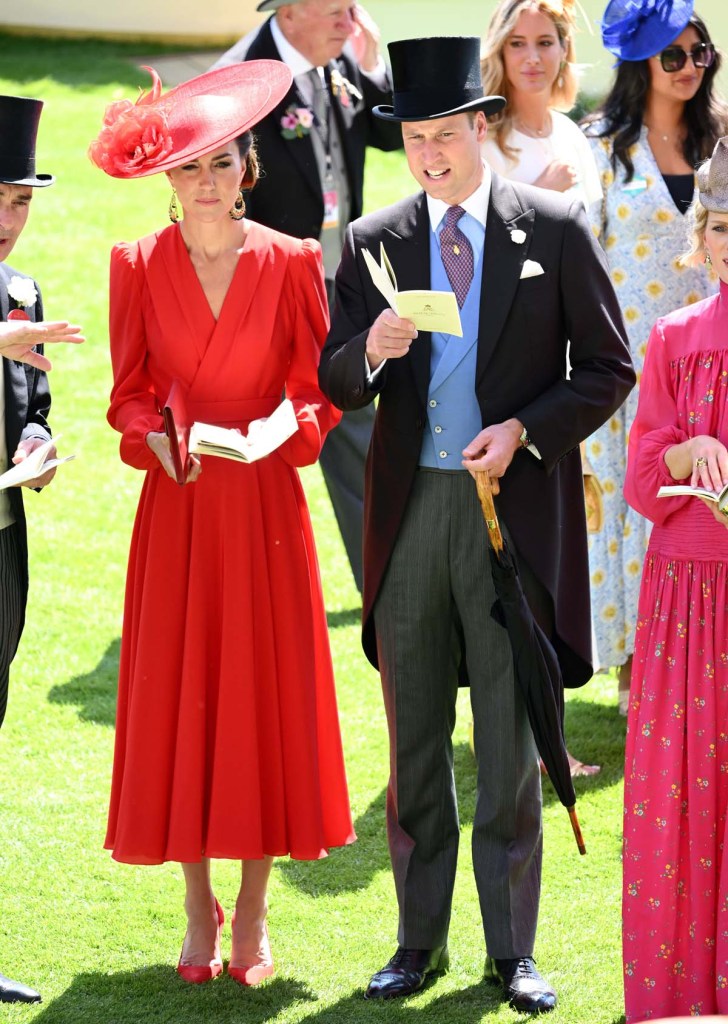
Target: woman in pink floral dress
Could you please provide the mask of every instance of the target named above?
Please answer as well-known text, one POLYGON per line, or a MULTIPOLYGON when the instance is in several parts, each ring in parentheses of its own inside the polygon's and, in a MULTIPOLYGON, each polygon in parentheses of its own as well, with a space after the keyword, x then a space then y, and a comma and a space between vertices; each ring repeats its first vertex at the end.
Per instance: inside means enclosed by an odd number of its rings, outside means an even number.
POLYGON ((711 159, 699 172, 692 251, 687 258, 712 264, 720 279, 720 293, 660 319, 654 326, 648 345, 637 415, 631 432, 625 494, 630 505, 654 522, 642 579, 637 627, 625 768, 623 927, 625 999, 628 1024, 662 1017, 728 1014, 728 872, 726 811, 728 806, 728 510, 693 496, 657 498, 659 486, 678 482, 720 490, 728 479, 728 140, 720 140, 711 159))

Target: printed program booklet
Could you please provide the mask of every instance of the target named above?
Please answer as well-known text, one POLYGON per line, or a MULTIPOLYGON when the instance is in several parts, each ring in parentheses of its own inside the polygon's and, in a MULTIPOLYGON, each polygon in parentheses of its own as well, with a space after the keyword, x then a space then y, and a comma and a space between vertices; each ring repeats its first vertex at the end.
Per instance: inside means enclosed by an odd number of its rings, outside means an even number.
POLYGON ((380 243, 380 265, 367 249, 362 249, 362 254, 369 270, 373 282, 394 312, 401 318, 411 320, 418 331, 439 332, 461 337, 463 333, 457 299, 453 292, 418 290, 398 291, 395 274, 382 243, 380 243))

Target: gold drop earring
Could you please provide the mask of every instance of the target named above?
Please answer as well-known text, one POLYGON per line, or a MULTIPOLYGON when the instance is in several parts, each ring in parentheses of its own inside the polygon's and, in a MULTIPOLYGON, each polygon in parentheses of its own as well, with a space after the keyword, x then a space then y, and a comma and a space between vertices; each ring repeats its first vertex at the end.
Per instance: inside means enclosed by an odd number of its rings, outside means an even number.
POLYGON ((712 260, 709 252, 706 249, 704 261, 706 266, 711 267, 712 265, 712 260))
POLYGON ((246 208, 242 187, 241 187, 232 209, 229 212, 229 216, 234 220, 239 221, 245 216, 246 208))
POLYGON ((172 190, 172 195, 170 199, 168 211, 169 218, 172 223, 177 223, 179 220, 179 210, 177 204, 177 194, 174 188, 172 190))

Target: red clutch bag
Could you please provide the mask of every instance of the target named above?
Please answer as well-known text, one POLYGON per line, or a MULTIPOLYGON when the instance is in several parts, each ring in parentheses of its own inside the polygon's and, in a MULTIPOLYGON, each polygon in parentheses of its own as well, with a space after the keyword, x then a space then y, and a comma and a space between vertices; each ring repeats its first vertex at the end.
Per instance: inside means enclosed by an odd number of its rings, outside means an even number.
POLYGON ((184 389, 179 381, 175 380, 172 384, 168 397, 163 408, 163 415, 165 430, 169 443, 177 483, 181 485, 185 483, 189 466, 188 444, 190 425, 188 419, 184 389))

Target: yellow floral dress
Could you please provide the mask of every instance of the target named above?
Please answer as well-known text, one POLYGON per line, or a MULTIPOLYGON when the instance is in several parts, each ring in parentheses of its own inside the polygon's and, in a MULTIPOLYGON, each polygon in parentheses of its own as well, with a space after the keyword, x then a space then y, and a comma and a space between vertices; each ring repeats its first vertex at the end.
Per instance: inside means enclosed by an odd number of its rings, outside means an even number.
POLYGON ((682 268, 676 258, 687 249, 687 222, 675 205, 649 147, 645 128, 631 151, 635 176, 627 183, 625 170, 618 161, 615 175, 611 165, 612 137, 598 138, 600 122, 587 129, 604 190, 604 199, 589 212, 608 258, 612 281, 624 316, 638 383, 623 406, 587 441, 587 455, 603 487, 604 525, 599 533, 589 535, 592 612, 598 659, 601 668, 623 665, 632 653, 641 573, 649 535, 649 522, 626 504, 623 494, 629 431, 636 413, 641 372, 651 328, 658 318, 701 299, 716 291, 702 268, 682 268))

